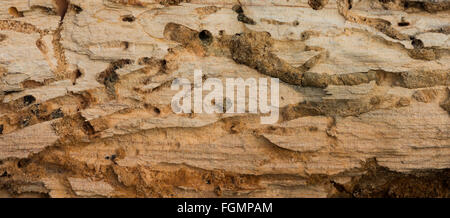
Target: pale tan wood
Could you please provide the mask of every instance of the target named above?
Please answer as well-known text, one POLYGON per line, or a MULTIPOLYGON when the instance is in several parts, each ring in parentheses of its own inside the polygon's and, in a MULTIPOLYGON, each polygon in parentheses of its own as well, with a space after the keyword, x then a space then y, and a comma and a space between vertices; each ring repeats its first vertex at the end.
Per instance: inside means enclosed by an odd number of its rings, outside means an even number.
MULTIPOLYGON (((75 0, 67 1, 21 0, 0 1, 0 177, 0 196, 45 195, 52 197, 288 197, 329 197, 344 194, 337 184, 351 191, 357 179, 382 166, 400 175, 415 174, 419 169, 428 173, 450 168, 450 48, 449 29, 450 17, 448 1, 425 2, 406 9, 399 1, 353 0, 351 5, 345 0, 208 0, 172 1, 150 0, 75 0), (171 99, 176 92, 170 89, 171 82, 178 77, 191 78, 195 69, 201 69, 206 78, 218 78, 223 81, 230 77, 255 78, 280 77, 280 121, 272 125, 260 125, 260 114, 206 114, 184 115, 175 114, 170 107, 171 99), (198 33, 204 30, 210 31, 212 38, 198 39, 198 33)), ((445 189, 440 196, 449 196, 445 189)), ((385 172, 388 178, 398 178, 385 172)))

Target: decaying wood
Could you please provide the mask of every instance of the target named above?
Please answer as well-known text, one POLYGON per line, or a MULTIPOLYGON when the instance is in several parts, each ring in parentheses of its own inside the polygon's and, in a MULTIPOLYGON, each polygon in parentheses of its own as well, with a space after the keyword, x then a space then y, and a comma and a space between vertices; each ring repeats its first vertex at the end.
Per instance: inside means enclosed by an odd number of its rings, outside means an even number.
POLYGON ((182 0, 174 1, 152 0, 73 0, 69 1, 35 0, 2 0, 0 4, 0 196, 99 197, 402 197, 450 197, 448 182, 450 175, 450 2, 446 0, 235 0, 182 0), (206 78, 280 78, 280 120, 272 125, 260 125, 260 114, 174 114, 170 105, 174 92, 169 86, 176 77, 191 78, 195 69, 201 69, 206 78))

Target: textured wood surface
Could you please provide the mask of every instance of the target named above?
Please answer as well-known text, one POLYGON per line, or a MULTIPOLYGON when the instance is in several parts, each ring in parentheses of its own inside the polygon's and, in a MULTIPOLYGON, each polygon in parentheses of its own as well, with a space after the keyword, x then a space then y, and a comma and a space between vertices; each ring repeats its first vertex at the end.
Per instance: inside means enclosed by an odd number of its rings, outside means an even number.
POLYGON ((450 2, 446 0, 204 0, 82 0, 1 0, 0 9, 0 196, 103 197, 373 197, 423 196, 449 197, 450 155, 450 2), (192 78, 195 69, 202 69, 205 78, 266 78, 275 77, 280 79, 280 120, 272 125, 260 124, 260 114, 174 114, 170 105, 174 92, 169 85, 178 77, 192 78))

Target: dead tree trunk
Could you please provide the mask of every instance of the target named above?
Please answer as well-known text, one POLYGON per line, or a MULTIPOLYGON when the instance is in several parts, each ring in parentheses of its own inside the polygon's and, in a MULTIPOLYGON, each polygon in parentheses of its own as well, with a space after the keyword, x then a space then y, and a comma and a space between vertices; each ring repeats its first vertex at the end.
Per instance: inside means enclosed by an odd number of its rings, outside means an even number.
MULTIPOLYGON (((88 0, 55 1, 45 0, 2 0, 0 4, 0 196, 101 197, 335 197, 449 197, 450 159, 450 17, 448 1, 404 0, 242 0, 238 1, 226 0, 88 0), (261 124, 262 113, 227 114, 219 113, 175 114, 170 103, 177 91, 170 87, 179 77, 193 81, 194 70, 202 70, 204 81, 214 77, 225 84, 227 78, 259 79, 279 78, 279 119, 273 124, 261 124)), ((214 106, 225 107, 221 102, 213 101, 214 106)))

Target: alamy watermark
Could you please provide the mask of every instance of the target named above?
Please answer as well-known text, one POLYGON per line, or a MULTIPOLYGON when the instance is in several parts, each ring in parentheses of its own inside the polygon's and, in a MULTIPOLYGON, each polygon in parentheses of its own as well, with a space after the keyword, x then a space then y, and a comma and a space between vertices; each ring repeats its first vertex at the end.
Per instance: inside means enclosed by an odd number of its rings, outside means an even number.
POLYGON ((188 78, 177 78, 172 82, 171 89, 179 91, 172 97, 171 105, 173 112, 178 114, 183 113, 205 113, 209 114, 216 113, 225 113, 229 114, 240 113, 255 113, 268 114, 267 116, 261 116, 261 124, 272 124, 277 122, 279 117, 279 80, 276 78, 270 78, 270 85, 267 78, 248 78, 244 80, 243 78, 225 78, 225 86, 219 78, 208 78, 203 82, 203 75, 201 70, 194 70, 194 80, 193 85, 188 78), (204 91, 210 91, 204 98, 203 95, 204 91), (270 86, 270 99, 268 96, 268 86, 270 86), (224 96, 224 86, 225 88, 225 99, 224 96), (248 89, 248 99, 247 96, 247 87, 248 89))

